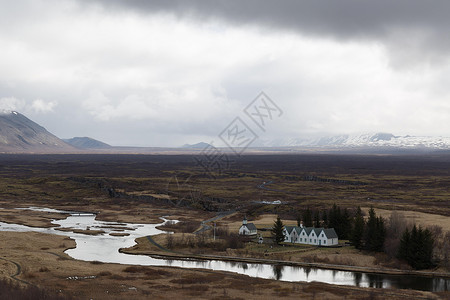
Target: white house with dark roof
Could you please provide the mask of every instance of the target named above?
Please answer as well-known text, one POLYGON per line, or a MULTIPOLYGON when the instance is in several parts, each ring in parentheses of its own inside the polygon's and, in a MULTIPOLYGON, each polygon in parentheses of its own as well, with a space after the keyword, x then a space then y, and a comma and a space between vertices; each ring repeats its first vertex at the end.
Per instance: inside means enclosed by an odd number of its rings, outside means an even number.
POLYGON ((257 230, 256 226, 252 223, 248 223, 246 217, 244 217, 243 222, 240 228, 239 229, 239 235, 255 235, 257 234, 257 230))
POLYGON ((323 228, 305 227, 301 226, 285 226, 284 230, 285 238, 285 242, 322 246, 331 246, 338 245, 338 237, 334 229, 330 228, 327 229, 323 228))

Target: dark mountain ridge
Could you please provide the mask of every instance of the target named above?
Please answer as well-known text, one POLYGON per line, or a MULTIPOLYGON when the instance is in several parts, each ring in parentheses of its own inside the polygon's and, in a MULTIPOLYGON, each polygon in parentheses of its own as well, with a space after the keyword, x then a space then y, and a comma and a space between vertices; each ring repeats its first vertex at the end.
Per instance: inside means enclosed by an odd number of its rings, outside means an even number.
POLYGON ((67 144, 63 141, 49 132, 43 127, 32 121, 23 115, 15 111, 4 111, 0 113, 0 152, 7 153, 20 153, 24 152, 43 153, 73 152, 76 149, 67 144))

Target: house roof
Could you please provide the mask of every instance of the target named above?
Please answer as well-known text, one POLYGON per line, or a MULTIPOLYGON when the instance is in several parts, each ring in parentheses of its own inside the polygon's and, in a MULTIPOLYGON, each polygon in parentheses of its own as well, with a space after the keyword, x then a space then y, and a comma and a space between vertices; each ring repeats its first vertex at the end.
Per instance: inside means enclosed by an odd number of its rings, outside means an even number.
POLYGON ((308 236, 309 236, 313 228, 311 227, 304 227, 303 229, 306 233, 308 236))
POLYGON ((324 228, 313 228, 314 231, 317 237, 319 236, 323 229, 324 228))
POLYGON ((338 237, 334 229, 335 228, 329 228, 327 229, 323 229, 324 233, 328 239, 334 238, 338 238, 338 237))
POLYGON ((294 228, 298 235, 300 235, 303 229, 303 228, 296 226, 294 228))
POLYGON ((248 223, 245 225, 241 225, 246 227, 251 231, 255 231, 257 230, 256 226, 252 223, 248 223))
POLYGON ((290 234, 295 227, 296 226, 284 226, 286 231, 287 231, 288 234, 290 234))
MULTIPOLYGON (((319 237, 322 231, 323 231, 327 239, 335 238, 339 238, 338 237, 334 229, 335 228, 329 228, 327 229, 321 228, 307 227, 289 226, 285 226, 285 228, 288 234, 290 234, 294 230, 300 235, 302 231, 305 231, 306 235, 309 236, 313 230, 317 237, 319 237)), ((257 230, 255 229, 250 229, 249 227, 249 230, 257 230)), ((254 225, 251 223, 250 223, 250 224, 254 225)))

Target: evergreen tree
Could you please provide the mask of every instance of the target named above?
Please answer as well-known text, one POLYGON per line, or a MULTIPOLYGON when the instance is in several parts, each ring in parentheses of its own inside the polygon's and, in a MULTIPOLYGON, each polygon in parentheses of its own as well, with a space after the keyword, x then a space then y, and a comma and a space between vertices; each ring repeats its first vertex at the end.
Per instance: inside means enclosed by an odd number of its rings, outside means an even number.
POLYGON ((354 248, 361 249, 362 247, 362 241, 364 233, 364 229, 365 221, 360 207, 358 207, 356 213, 351 234, 350 237, 350 242, 356 247, 354 248))
POLYGON ((432 262, 432 254, 434 241, 431 232, 427 229, 423 230, 420 226, 416 231, 416 237, 412 244, 412 248, 410 250, 414 253, 411 255, 411 259, 408 263, 416 269, 424 269, 429 268, 433 265, 432 262))
POLYGON ((328 224, 328 214, 326 210, 323 210, 322 212, 323 226, 324 228, 328 228, 329 227, 328 224))
POLYGON ((400 240, 400 244, 398 252, 398 258, 402 259, 409 262, 409 248, 411 237, 411 235, 408 229, 409 228, 406 228, 402 235, 401 239, 400 240))
POLYGON ((313 226, 313 222, 312 213, 308 206, 308 208, 307 209, 303 211, 302 219, 304 227, 311 227, 313 226))
POLYGON ((320 217, 319 210, 315 210, 314 213, 314 227, 319 228, 321 227, 320 221, 320 217))
POLYGON ((423 237, 422 241, 423 247, 423 267, 425 268, 429 268, 433 266, 433 261, 432 263, 433 256, 434 242, 435 242, 432 234, 430 230, 426 229, 423 232, 423 237))
POLYGON ((366 249, 371 251, 375 251, 376 247, 376 241, 375 243, 376 238, 377 220, 375 212, 372 206, 369 211, 369 217, 368 217, 366 229, 364 241, 365 241, 365 247, 366 249))
POLYGON ((340 237, 342 236, 341 223, 341 212, 340 207, 339 207, 335 204, 333 204, 333 206, 331 210, 329 211, 328 218, 329 228, 334 228, 338 236, 340 237))
POLYGON ((276 244, 279 244, 285 240, 284 229, 284 225, 279 216, 278 216, 276 221, 275 221, 273 226, 272 229, 272 235, 276 244))
POLYGON ((373 244, 373 250, 381 252, 384 248, 384 244, 386 236, 386 229, 384 224, 384 220, 381 216, 376 218, 375 237, 374 235, 373 244))
POLYGON ((398 255, 399 258, 404 260, 415 269, 424 269, 429 268, 433 266, 432 259, 433 253, 434 239, 430 230, 426 229, 424 231, 421 227, 417 228, 415 224, 410 233, 407 228, 403 234, 401 239, 400 244, 398 255))
POLYGON ((406 261, 407 259, 408 264, 416 268, 417 264, 417 262, 420 258, 420 256, 417 252, 420 246, 420 244, 419 231, 415 224, 411 231, 410 242, 409 240, 408 251, 408 255, 406 261))
POLYGON ((341 216, 340 227, 342 239, 349 239, 351 235, 352 227, 352 220, 349 213, 347 209, 344 209, 342 214, 341 216))
POLYGON ((300 226, 301 225, 302 217, 302 213, 299 212, 297 216, 297 226, 300 226))

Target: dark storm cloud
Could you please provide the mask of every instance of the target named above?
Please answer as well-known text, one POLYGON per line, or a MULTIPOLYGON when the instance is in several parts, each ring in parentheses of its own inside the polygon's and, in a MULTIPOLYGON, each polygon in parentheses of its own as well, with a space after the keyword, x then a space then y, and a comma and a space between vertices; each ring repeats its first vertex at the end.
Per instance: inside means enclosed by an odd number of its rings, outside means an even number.
POLYGON ((441 1, 352 1, 348 0, 318 1, 234 1, 42 0, 0 1, 0 70, 0 109, 18 110, 60 137, 90 136, 114 145, 173 146, 200 141, 212 141, 262 89, 269 94, 286 113, 264 137, 297 137, 303 134, 371 132, 385 131, 400 134, 449 135, 449 104, 448 80, 450 73, 448 4, 441 1))
POLYGON ((382 0, 374 1, 352 0, 322 0, 304 1, 294 0, 260 1, 256 0, 238 1, 223 0, 219 1, 198 0, 188 1, 183 0, 165 1, 132 0, 128 1, 114 0, 96 0, 106 8, 128 9, 143 13, 155 13, 159 12, 172 13, 180 17, 190 17, 202 20, 219 19, 238 24, 257 24, 275 28, 296 30, 308 34, 315 34, 347 39, 360 38, 382 38, 390 35, 393 30, 416 30, 439 36, 441 41, 448 40, 447 30, 450 26, 450 2, 443 0, 430 1, 418 0, 382 0))

